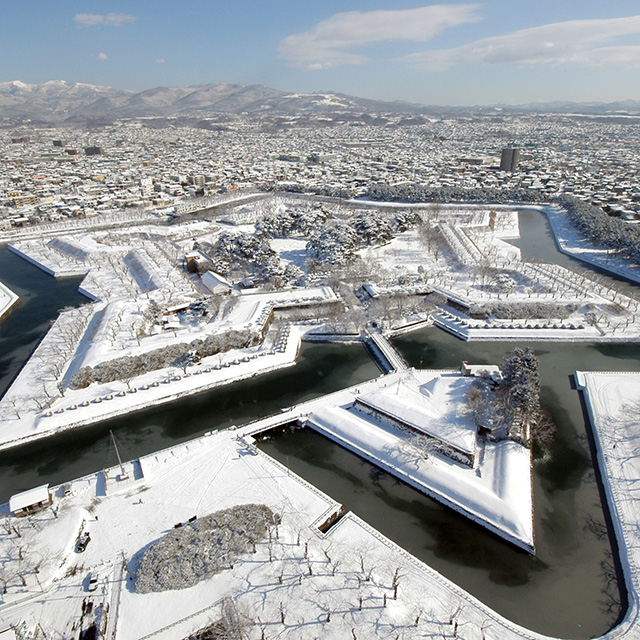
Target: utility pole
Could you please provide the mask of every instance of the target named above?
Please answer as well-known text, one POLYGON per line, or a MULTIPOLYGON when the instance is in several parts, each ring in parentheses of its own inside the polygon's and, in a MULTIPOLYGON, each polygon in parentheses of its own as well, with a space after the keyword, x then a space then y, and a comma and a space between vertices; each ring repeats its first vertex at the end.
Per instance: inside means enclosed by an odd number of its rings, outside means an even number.
POLYGON ((119 465, 121 471, 120 480, 124 480, 127 479, 127 475, 125 472, 114 435, 111 429, 109 432, 114 446, 119 465))
POLYGON ((130 580, 134 580, 130 570, 123 550, 121 550, 123 565, 127 573, 130 580))

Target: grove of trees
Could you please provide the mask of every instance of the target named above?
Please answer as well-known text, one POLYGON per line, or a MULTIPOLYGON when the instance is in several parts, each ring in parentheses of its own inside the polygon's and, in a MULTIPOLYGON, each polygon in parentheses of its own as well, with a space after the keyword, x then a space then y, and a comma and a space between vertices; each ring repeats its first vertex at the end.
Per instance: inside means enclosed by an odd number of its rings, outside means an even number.
POLYGON ((322 264, 341 266, 353 262, 358 249, 368 246, 383 244, 392 239, 395 235, 403 232, 417 225, 421 220, 418 213, 411 211, 397 211, 389 212, 364 210, 349 218, 328 220, 320 227, 314 230, 307 244, 307 250, 310 260, 322 264))

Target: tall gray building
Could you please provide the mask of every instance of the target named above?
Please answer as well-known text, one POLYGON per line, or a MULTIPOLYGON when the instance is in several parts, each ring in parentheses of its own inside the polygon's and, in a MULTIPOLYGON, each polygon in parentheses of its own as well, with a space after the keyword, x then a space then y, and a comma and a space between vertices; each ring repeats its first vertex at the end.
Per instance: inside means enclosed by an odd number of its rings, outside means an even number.
POLYGON ((512 172, 516 170, 518 163, 519 159, 520 149, 515 147, 510 147, 502 149, 500 166, 500 170, 505 171, 512 172))

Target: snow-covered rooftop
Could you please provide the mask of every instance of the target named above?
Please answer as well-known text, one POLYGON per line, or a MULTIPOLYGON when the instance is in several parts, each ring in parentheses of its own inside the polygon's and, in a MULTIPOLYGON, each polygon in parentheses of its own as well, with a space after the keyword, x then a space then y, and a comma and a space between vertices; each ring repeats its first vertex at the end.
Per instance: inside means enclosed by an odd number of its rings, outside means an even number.
POLYGON ((43 502, 48 502, 50 498, 49 491, 49 485, 47 484, 13 495, 10 499, 9 507, 11 512, 14 513, 32 505, 36 505, 43 502))

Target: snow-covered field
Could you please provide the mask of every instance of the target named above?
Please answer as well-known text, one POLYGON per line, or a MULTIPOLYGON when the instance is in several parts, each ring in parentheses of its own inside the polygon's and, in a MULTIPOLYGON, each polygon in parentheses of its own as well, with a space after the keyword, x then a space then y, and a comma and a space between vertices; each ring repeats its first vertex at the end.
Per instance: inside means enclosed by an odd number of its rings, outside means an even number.
MULTIPOLYGON (((417 231, 410 231, 396 237, 384 246, 369 248, 361 252, 362 257, 378 266, 377 273, 383 276, 380 282, 365 283, 366 291, 381 303, 404 295, 405 324, 427 319, 420 303, 429 293, 443 296, 449 303, 435 312, 428 311, 435 325, 465 340, 508 340, 616 342, 640 341, 640 304, 638 300, 558 265, 522 262, 519 250, 502 239, 519 236, 517 211, 503 207, 489 212, 486 204, 437 212, 441 250, 427 250, 417 231)), ((402 323, 395 319, 384 323, 385 331, 392 333, 402 323)), ((577 238, 567 234, 566 247, 577 238)), ((575 255, 581 258, 589 253, 584 248, 575 255)), ((553 208, 539 208, 552 215, 553 208)), ((620 272, 619 265, 614 264, 612 271, 620 272)), ((606 259, 598 265, 606 267, 606 259)))

